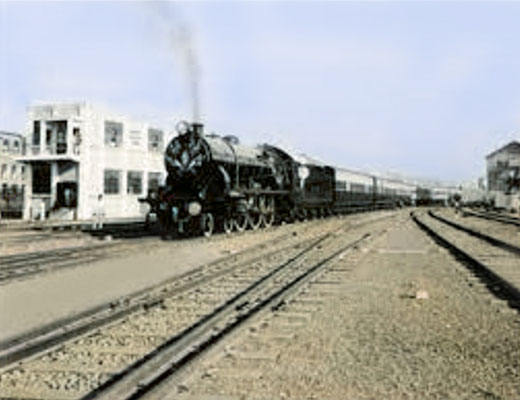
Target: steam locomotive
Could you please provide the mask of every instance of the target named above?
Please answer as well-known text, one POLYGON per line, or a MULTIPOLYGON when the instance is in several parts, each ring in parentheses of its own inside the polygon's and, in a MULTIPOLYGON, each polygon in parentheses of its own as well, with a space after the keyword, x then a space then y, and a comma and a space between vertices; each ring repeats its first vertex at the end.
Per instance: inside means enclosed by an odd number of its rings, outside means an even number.
POLYGON ((255 147, 242 146, 235 136, 204 135, 202 124, 181 122, 177 127, 178 134, 167 146, 164 157, 167 174, 166 183, 155 191, 149 192, 145 200, 150 206, 150 217, 156 220, 164 231, 182 234, 202 234, 210 237, 215 230, 227 232, 268 227, 282 220, 291 221, 361 210, 386 208, 411 203, 415 187, 402 182, 382 180, 370 175, 333 167, 302 157, 292 155, 277 147, 266 144, 255 147))

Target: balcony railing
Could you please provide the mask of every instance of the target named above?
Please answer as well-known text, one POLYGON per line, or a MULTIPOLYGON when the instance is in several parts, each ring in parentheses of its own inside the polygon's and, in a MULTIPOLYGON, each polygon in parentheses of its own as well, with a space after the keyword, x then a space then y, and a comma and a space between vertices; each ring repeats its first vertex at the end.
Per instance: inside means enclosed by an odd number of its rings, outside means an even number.
MULTIPOLYGON (((68 153, 69 147, 66 143, 56 143, 54 144, 49 144, 42 146, 34 145, 30 147, 30 155, 64 155, 68 153)), ((79 155, 79 146, 73 146, 73 152, 70 152, 75 155, 79 155)))

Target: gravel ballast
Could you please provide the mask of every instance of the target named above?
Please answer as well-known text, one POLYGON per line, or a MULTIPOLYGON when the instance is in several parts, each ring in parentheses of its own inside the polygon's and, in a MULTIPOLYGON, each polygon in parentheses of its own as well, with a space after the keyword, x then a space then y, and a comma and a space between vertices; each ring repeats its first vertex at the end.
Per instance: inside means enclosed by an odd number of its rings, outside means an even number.
POLYGON ((386 233, 339 261, 334 270, 321 277, 322 284, 314 284, 288 304, 239 334, 232 343, 210 354, 200 367, 179 386, 172 397, 184 399, 222 398, 227 399, 520 399, 520 316, 505 303, 496 299, 468 270, 430 240, 404 212, 397 221, 390 222, 386 233))

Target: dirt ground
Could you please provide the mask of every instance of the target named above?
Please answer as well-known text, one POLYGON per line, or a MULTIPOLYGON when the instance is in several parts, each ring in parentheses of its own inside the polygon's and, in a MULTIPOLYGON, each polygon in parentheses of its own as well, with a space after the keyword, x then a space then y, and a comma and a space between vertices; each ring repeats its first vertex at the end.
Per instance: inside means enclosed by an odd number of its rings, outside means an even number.
POLYGON ((417 228, 404 212, 397 221, 391 222, 387 232, 342 260, 316 284, 312 285, 283 309, 275 312, 238 334, 233 343, 211 353, 199 368, 171 396, 183 399, 404 399, 520 399, 520 315, 501 301, 495 299, 482 284, 444 250, 439 248, 417 228))

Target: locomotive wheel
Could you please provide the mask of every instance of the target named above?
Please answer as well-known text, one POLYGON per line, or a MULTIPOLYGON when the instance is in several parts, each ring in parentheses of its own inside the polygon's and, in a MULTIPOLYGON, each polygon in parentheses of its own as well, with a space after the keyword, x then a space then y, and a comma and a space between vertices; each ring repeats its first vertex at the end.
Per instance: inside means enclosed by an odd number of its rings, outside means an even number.
POLYGON ((236 218, 233 219, 233 224, 235 228, 238 232, 243 232, 247 228, 248 222, 248 218, 247 214, 243 213, 239 213, 236 218))
POLYGON ((210 237, 213 233, 215 225, 214 222, 214 218, 212 214, 210 213, 206 213, 202 215, 201 220, 201 228, 202 232, 205 237, 210 237))
POLYGON ((233 230, 233 227, 234 223, 233 219, 229 217, 225 217, 223 220, 222 225, 223 231, 227 234, 231 234, 233 230))
POLYGON ((268 228, 272 226, 274 222, 275 218, 274 212, 267 212, 266 214, 262 215, 262 219, 263 225, 265 228, 268 228))
POLYGON ((248 214, 248 223, 252 230, 258 230, 260 227, 262 223, 262 214, 261 214, 257 212, 253 212, 253 213, 248 214))
POLYGON ((262 225, 266 228, 268 228, 272 226, 274 222, 275 218, 275 212, 274 214, 275 207, 274 202, 274 198, 270 197, 268 197, 264 203, 264 207, 262 211, 262 225))
POLYGON ((298 213, 299 220, 303 222, 307 220, 308 216, 307 210, 305 209, 300 209, 298 213))

